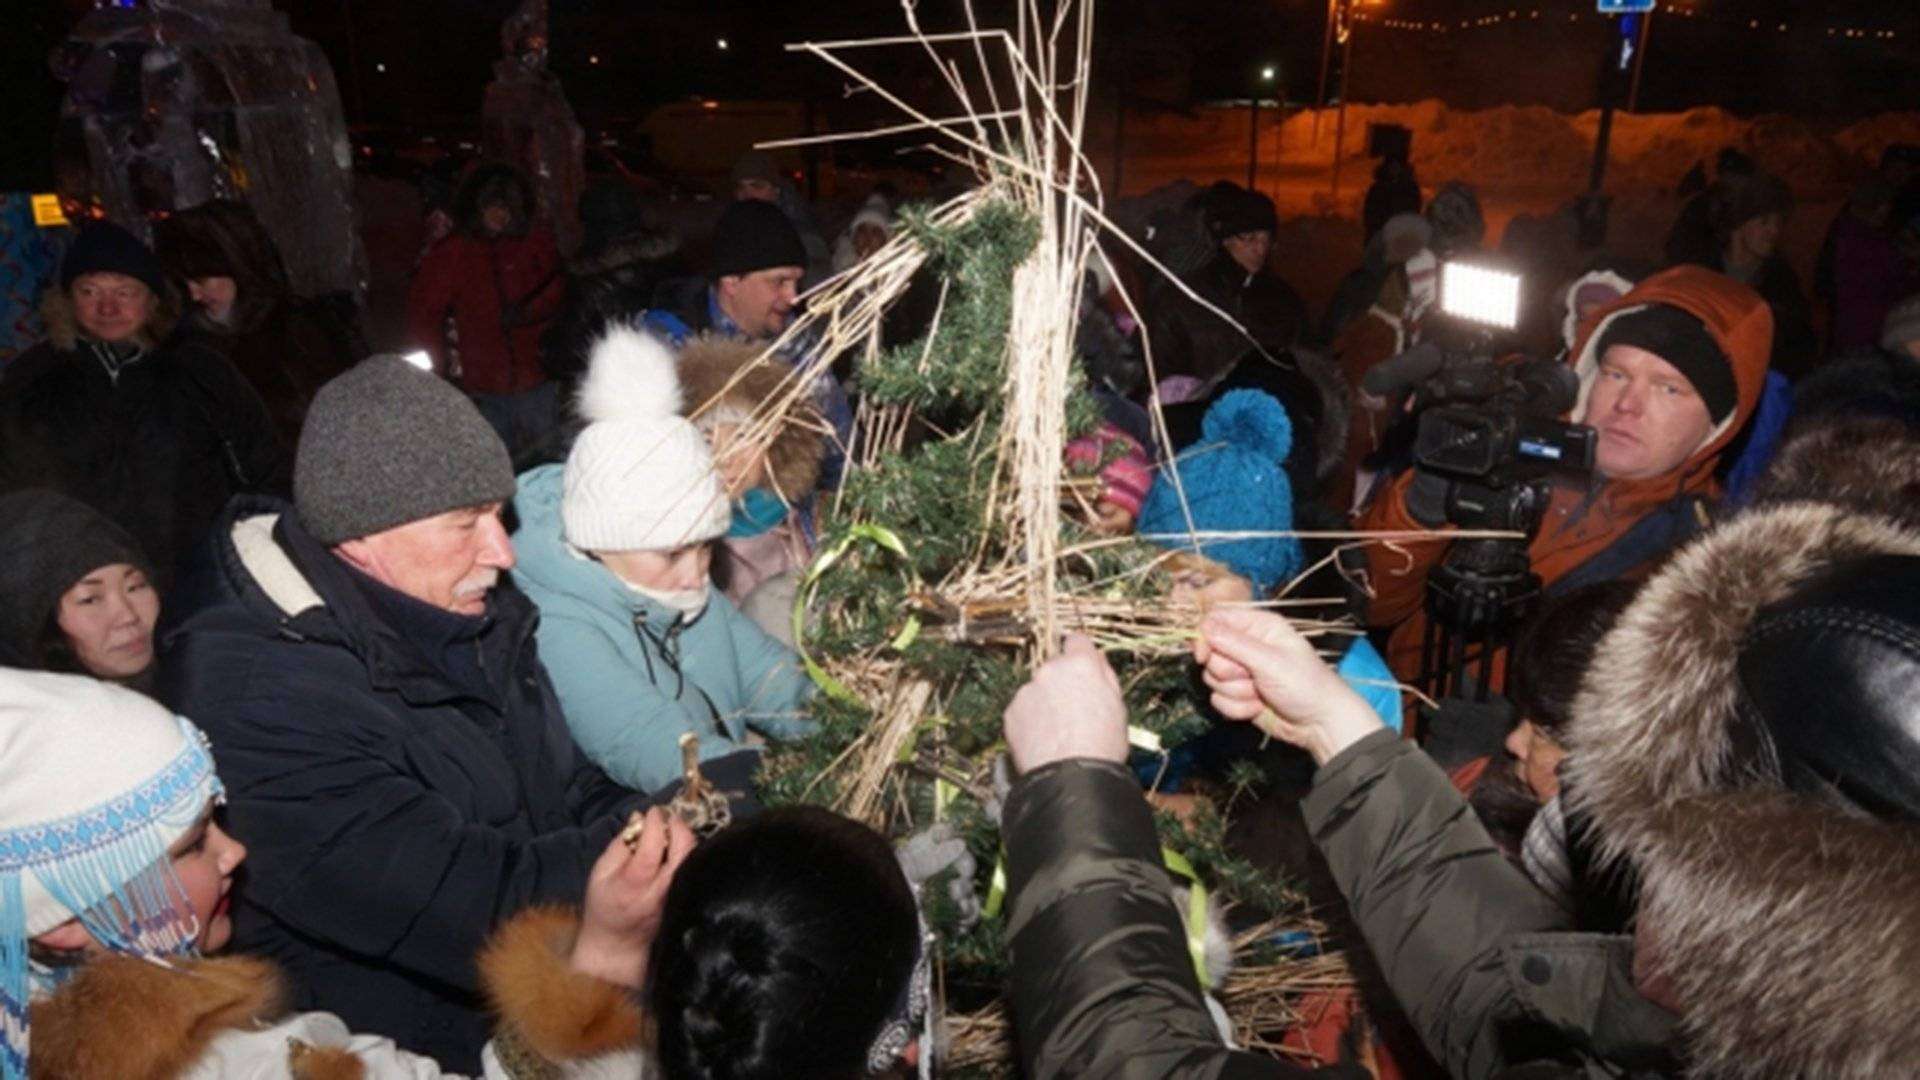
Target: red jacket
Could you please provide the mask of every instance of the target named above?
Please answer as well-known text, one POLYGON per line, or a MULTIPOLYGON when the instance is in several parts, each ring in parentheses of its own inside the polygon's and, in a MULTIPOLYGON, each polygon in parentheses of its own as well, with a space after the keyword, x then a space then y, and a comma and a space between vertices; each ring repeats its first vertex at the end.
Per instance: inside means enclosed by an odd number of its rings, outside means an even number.
MULTIPOLYGON (((1613 315, 1655 302, 1680 308, 1700 318, 1731 363, 1738 393, 1736 410, 1680 468, 1659 477, 1605 482, 1595 494, 1577 487, 1556 487, 1541 527, 1530 546, 1531 566, 1548 586, 1619 540, 1635 523, 1682 494, 1719 495, 1712 475, 1720 454, 1756 408, 1767 370, 1773 333, 1772 312, 1758 294, 1727 277, 1698 267, 1682 266, 1653 276, 1615 303, 1596 312, 1584 326, 1573 354, 1582 389, 1573 416, 1581 414, 1598 369, 1598 331, 1613 315)), ((1410 683, 1420 675, 1421 646, 1425 629, 1424 582, 1446 551, 1446 543, 1425 541, 1396 544, 1397 551, 1377 542, 1367 546, 1368 575, 1375 594, 1367 620, 1375 626, 1395 625, 1385 658, 1398 677, 1410 683)), ((1405 507, 1405 491, 1412 479, 1411 471, 1397 479, 1362 515, 1359 528, 1370 531, 1434 531, 1410 517, 1405 507)), ((1504 657, 1496 657, 1496 678, 1504 666, 1504 657)))
POLYGON ((416 274, 408 297, 408 340, 431 353, 436 371, 450 372, 444 322, 449 313, 454 319, 462 387, 473 394, 512 394, 535 388, 545 381, 539 354, 540 333, 559 308, 564 294, 564 275, 551 233, 536 228, 525 235, 486 239, 460 233, 447 236, 427 252, 416 274))

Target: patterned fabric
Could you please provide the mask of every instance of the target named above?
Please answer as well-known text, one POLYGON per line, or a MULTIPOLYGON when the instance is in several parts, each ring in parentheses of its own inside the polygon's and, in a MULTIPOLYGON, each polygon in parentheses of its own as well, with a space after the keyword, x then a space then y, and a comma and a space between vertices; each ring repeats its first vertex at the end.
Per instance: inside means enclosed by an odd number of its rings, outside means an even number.
POLYGON ((0 1079, 18 1080, 27 1076, 30 1000, 56 990, 65 972, 29 962, 30 921, 51 904, 76 915, 94 939, 108 950, 159 959, 191 954, 200 931, 167 856, 170 843, 222 792, 205 735, 183 717, 174 718, 185 738, 175 756, 147 780, 82 811, 49 821, 24 823, 0 832, 0 1079))
POLYGON ((59 249, 52 236, 34 222, 29 195, 23 193, 0 194, 0 370, 18 354, 44 338, 45 328, 39 315, 38 302, 42 289, 53 277, 59 262, 59 249))

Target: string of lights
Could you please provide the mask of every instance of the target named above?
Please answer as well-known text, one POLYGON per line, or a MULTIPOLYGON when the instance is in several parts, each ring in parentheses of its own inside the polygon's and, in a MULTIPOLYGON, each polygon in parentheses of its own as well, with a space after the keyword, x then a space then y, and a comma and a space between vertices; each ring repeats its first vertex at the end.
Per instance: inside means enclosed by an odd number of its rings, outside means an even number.
MULTIPOLYGON (((1505 12, 1454 20, 1396 18, 1361 10, 1349 15, 1353 22, 1387 30, 1441 34, 1461 33, 1518 23, 1557 21, 1557 13, 1515 8, 1505 12)), ((1751 31, 1784 34, 1809 30, 1809 24, 1788 21, 1766 20, 1700 9, 1693 6, 1663 6, 1657 12, 1662 17, 1678 17, 1701 23, 1713 22, 1751 31)), ((1896 40, 1899 31, 1888 28, 1820 25, 1816 24, 1810 28, 1832 39, 1866 42, 1896 40)), ((1566 22, 1576 22, 1591 19, 1611 19, 1615 17, 1589 12, 1566 12, 1566 22)))

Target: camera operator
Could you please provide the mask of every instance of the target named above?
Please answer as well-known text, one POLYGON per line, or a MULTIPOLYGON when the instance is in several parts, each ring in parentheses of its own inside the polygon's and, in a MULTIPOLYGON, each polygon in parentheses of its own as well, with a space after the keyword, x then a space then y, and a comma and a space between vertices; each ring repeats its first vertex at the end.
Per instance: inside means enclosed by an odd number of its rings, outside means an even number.
MULTIPOLYGON (((1767 367, 1772 335, 1772 313, 1756 293, 1729 278, 1697 267, 1678 267, 1649 278, 1615 303, 1596 311, 1571 355, 1580 389, 1570 416, 1595 430, 1593 473, 1586 481, 1557 480, 1528 550, 1528 563, 1549 594, 1578 585, 1636 575, 1706 525, 1708 507, 1718 494, 1713 467, 1756 406, 1767 367)), ((1368 622, 1393 629, 1386 657, 1397 676, 1412 683, 1421 676, 1428 615, 1423 606, 1427 576, 1445 557, 1449 544, 1425 542, 1365 548, 1368 574, 1374 592, 1368 622)), ((1447 530, 1452 480, 1418 466, 1394 480, 1360 517, 1360 528, 1371 531, 1447 530)), ((1487 668, 1498 686, 1504 658, 1496 654, 1487 668)))

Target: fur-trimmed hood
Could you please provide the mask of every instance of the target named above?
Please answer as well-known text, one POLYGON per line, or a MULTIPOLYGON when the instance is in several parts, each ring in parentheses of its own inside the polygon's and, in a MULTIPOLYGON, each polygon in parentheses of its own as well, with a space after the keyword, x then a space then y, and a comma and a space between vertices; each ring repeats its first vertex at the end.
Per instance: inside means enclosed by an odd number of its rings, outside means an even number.
MULTIPOLYGON (((1597 310, 1580 328, 1579 340, 1570 354, 1581 387, 1571 416, 1582 417, 1599 371, 1599 344, 1612 321, 1653 304, 1677 308, 1699 320, 1728 361, 1737 389, 1736 409, 1714 427, 1703 442, 1677 471, 1680 490, 1705 487, 1722 450, 1731 443, 1758 406, 1771 354, 1774 321, 1771 309, 1758 293, 1730 278, 1697 266, 1679 266, 1651 276, 1614 303, 1597 310)), ((1659 482, 1672 486, 1664 477, 1659 482)))
POLYGON ((1756 507, 1695 541, 1650 579, 1599 648, 1585 678, 1565 737, 1570 752, 1565 779, 1572 806, 1591 816, 1603 858, 1628 860, 1640 879, 1640 933, 1650 933, 1683 1012, 1693 1069, 1705 1075, 1885 1076, 1899 1074, 1920 1059, 1920 1026, 1912 1022, 1920 984, 1920 826, 1854 817, 1812 798, 1789 793, 1751 745, 1754 732, 1743 717, 1737 663, 1744 638, 1759 612, 1841 561, 1877 555, 1920 555, 1920 530, 1823 502, 1790 502, 1756 507))
MULTIPOLYGON (((133 956, 109 955, 90 961, 53 995, 32 1005, 31 1073, 34 1077, 135 1080, 221 1075, 288 1075, 297 1080, 359 1080, 371 1076, 427 1075, 426 1064, 376 1040, 355 1040, 331 1015, 286 1015, 282 979, 271 963, 251 956, 182 960, 167 968, 133 956)), ((573 970, 568 959, 578 929, 578 916, 566 909, 542 907, 525 910, 502 924, 478 959, 484 987, 499 1022, 492 1045, 512 1075, 649 1076, 650 1025, 632 992, 573 970)))
MULTIPOLYGON (((708 334, 689 340, 679 353, 678 368, 687 412, 699 424, 700 414, 722 411, 744 418, 792 386, 793 367, 756 345, 730 338, 708 334)), ((823 433, 827 428, 808 393, 796 393, 786 421, 768 448, 768 469, 780 496, 793 503, 804 498, 817 485, 826 449, 823 433)))
POLYGON ((32 1005, 31 1069, 34 1076, 153 1078, 179 1076, 200 1058, 214 1038, 226 1031, 269 1021, 282 1012, 283 991, 277 972, 265 960, 243 957, 186 961, 169 970, 131 956, 108 956, 92 961, 50 998, 32 1005))

